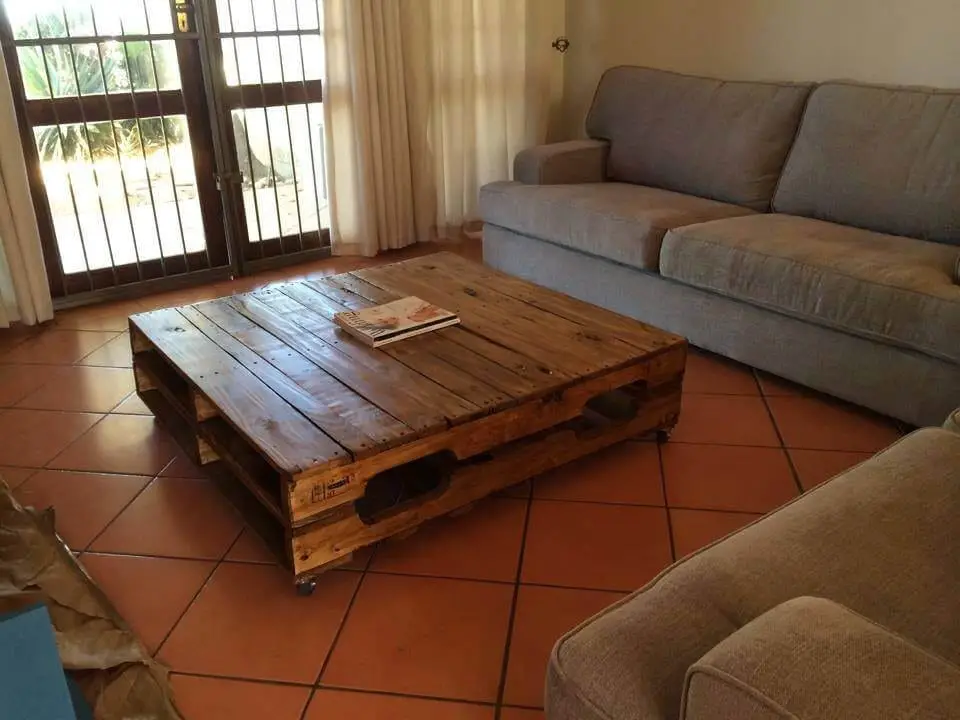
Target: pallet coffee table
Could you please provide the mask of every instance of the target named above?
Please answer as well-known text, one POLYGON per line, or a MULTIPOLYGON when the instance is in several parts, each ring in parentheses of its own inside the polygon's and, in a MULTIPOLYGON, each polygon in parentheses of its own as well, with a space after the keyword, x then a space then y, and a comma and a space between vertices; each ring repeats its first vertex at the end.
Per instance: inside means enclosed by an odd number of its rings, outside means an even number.
POLYGON ((137 393, 174 435, 190 457, 206 467, 258 531, 281 552, 302 591, 312 591, 317 574, 348 561, 352 552, 388 537, 410 532, 426 520, 461 509, 493 492, 627 438, 653 432, 668 433, 678 420, 687 346, 682 338, 444 252, 408 261, 340 275, 274 285, 249 293, 130 317, 137 393), (336 312, 388 302, 412 294, 460 314, 463 324, 373 350, 342 332, 331 321, 336 312))

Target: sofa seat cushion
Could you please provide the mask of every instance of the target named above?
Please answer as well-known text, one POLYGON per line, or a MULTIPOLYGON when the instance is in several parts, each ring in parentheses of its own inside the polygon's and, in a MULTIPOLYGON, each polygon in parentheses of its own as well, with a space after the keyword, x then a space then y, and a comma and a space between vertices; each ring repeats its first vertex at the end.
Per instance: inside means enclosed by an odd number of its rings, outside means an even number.
POLYGON ((657 271, 662 241, 667 231, 674 228, 715 219, 754 214, 746 208, 655 188, 622 183, 601 183, 537 186, 511 182, 496 182, 481 189, 480 206, 483 220, 515 232, 598 256, 644 270, 657 271))
POLYGON ((759 215, 694 225, 674 230, 665 237, 661 255, 661 273, 666 277, 715 293, 864 337, 910 349, 960 364, 960 288, 951 280, 960 249, 946 245, 868 231, 816 220, 788 215, 759 215))

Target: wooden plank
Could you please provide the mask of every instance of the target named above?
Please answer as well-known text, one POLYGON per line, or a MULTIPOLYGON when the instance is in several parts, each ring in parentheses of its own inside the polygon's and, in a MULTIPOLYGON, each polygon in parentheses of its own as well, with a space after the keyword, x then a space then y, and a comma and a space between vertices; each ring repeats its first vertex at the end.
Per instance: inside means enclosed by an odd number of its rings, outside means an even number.
POLYGON ((350 290, 337 280, 340 276, 327 276, 320 278, 307 278, 300 282, 321 294, 329 298, 338 304, 353 310, 376 304, 382 304, 398 298, 390 294, 381 292, 381 299, 366 298, 350 290))
MULTIPOLYGON (((630 359, 639 356, 638 349, 594 324, 584 325, 554 313, 547 312, 475 282, 477 272, 469 269, 483 267, 471 262, 459 268, 450 268, 443 260, 451 253, 442 253, 437 262, 429 262, 429 257, 420 259, 421 263, 400 263, 401 268, 415 277, 456 297, 467 296, 474 302, 481 301, 498 312, 511 318, 525 318, 536 325, 549 329, 548 340, 553 347, 565 338, 572 338, 585 357, 630 359)), ((642 354, 649 353, 650 349, 643 349, 642 354)))
MULTIPOLYGON (((318 325, 309 318, 284 315, 260 300, 261 295, 240 295, 223 300, 237 311, 272 334, 349 387, 354 391, 415 431, 418 435, 447 429, 448 423, 441 409, 432 407, 403 383, 401 378, 392 377, 376 367, 371 369, 367 363, 357 361, 353 355, 341 351, 342 342, 335 345, 329 344, 308 330, 318 325)), ((286 297, 274 292, 280 298, 286 297)))
POLYGON ((361 278, 376 286, 401 296, 415 294, 461 314, 461 323, 459 328, 485 341, 502 347, 536 364, 547 375, 557 375, 567 378, 579 377, 583 374, 584 366, 583 362, 564 353, 555 354, 548 358, 543 357, 542 347, 516 328, 493 321, 486 315, 479 313, 463 314, 458 303, 442 294, 438 295, 429 288, 423 288, 408 278, 406 283, 402 277, 398 278, 382 273, 374 275, 366 274, 361 278))
POLYGON ((636 358, 635 349, 604 342, 598 337, 596 343, 579 327, 573 332, 554 316, 531 309, 533 312, 514 312, 509 308, 497 306, 478 296, 478 291, 466 285, 443 282, 441 278, 419 277, 415 269, 401 268, 395 265, 357 271, 357 275, 385 289, 417 296, 461 315, 461 326, 479 335, 538 359, 545 365, 561 369, 577 376, 585 376, 617 367, 636 358))
POLYGON ((397 294, 379 288, 350 273, 345 273, 338 275, 307 280, 307 284, 321 292, 328 294, 325 289, 337 289, 342 293, 343 303, 352 307, 351 302, 356 302, 357 298, 362 299, 363 303, 358 303, 356 309, 378 304, 384 304, 400 298, 397 294))
POLYGON ((677 342, 680 338, 676 335, 606 309, 497 271, 487 266, 471 262, 451 253, 444 252, 429 257, 452 272, 467 277, 470 281, 527 303, 539 309, 571 320, 585 326, 601 328, 640 350, 652 352, 677 342))
MULTIPOLYGON (((479 374, 477 376, 495 386, 512 393, 511 388, 529 387, 531 392, 536 393, 555 389, 575 376, 544 366, 539 362, 516 351, 490 341, 461 327, 450 327, 429 336, 443 339, 449 355, 456 356, 459 350, 451 345, 459 346, 482 358, 491 365, 507 371, 520 379, 518 383, 501 375, 502 382, 494 382, 479 374)), ((324 292, 331 285, 365 299, 365 305, 355 301, 349 306, 366 307, 373 304, 382 304, 403 296, 376 286, 351 273, 347 273, 311 281, 314 288, 324 292)), ((494 376, 498 372, 491 369, 490 374, 494 376)))
POLYGON ((179 311, 237 361, 260 378, 273 390, 357 458, 362 458, 393 446, 414 434, 411 429, 364 399, 309 360, 263 329, 257 326, 223 301, 211 301, 185 308, 179 311))
POLYGON ((577 376, 561 369, 546 364, 542 358, 529 357, 513 349, 461 328, 448 328, 438 332, 438 334, 510 371, 536 386, 536 393, 549 392, 574 380, 577 376))
MULTIPOLYGON (((539 432, 579 416, 590 400, 607 392, 645 382, 655 361, 657 372, 668 372, 659 366, 659 357, 591 379, 569 387, 551 396, 543 397, 451 429, 406 444, 368 459, 332 470, 303 474, 290 487, 290 506, 293 524, 299 525, 335 506, 354 500, 363 495, 366 482, 383 471, 441 451, 450 451, 461 461, 531 434, 539 432)), ((683 353, 672 353, 674 384, 679 390, 684 358, 683 353)))
POLYGON ((348 463, 351 459, 350 454, 321 431, 271 390, 255 375, 238 363, 175 309, 166 309, 134 316, 131 321, 170 363, 194 386, 201 391, 240 434, 267 456, 271 464, 282 473, 293 475, 318 466, 334 466, 348 463))
MULTIPOLYGON (((488 384, 467 371, 459 365, 452 363, 431 350, 437 343, 429 342, 433 333, 381 347, 382 352, 418 373, 426 377, 479 408, 490 409, 505 405, 514 397, 488 384)), ((351 307, 339 303, 320 293, 309 283, 291 283, 275 288, 306 307, 315 311, 332 321, 335 312, 349 311, 351 307)))
MULTIPOLYGON (((441 414, 447 424, 455 424, 487 411, 488 406, 478 405, 449 390, 431 376, 420 373, 395 359, 381 349, 373 349, 338 329, 326 316, 314 310, 320 306, 308 307, 292 296, 300 288, 314 298, 330 303, 310 289, 295 283, 255 292, 251 296, 271 310, 290 319, 297 325, 309 331, 319 340, 336 349, 353 360, 355 365, 360 364, 390 383, 390 394, 404 393, 419 404, 421 408, 441 414)), ((382 406, 382 394, 369 399, 382 406)), ((333 303, 333 308, 338 312, 343 307, 333 303)))
MULTIPOLYGON (((425 407, 439 409, 450 424, 457 424, 477 415, 488 412, 506 398, 495 390, 484 386, 469 376, 460 373, 453 367, 429 357, 419 357, 416 352, 408 353, 402 361, 386 348, 373 349, 338 329, 332 322, 333 314, 348 309, 300 283, 289 283, 253 293, 253 297, 307 329, 330 346, 335 347, 353 359, 395 383, 393 393, 399 388, 416 398, 425 407), (446 384, 455 385, 460 393, 446 384)), ((409 348, 416 347, 416 343, 402 343, 409 348)))
MULTIPOLYGON (((525 369, 531 364, 529 360, 524 361, 521 356, 503 358, 503 348, 478 338, 480 352, 456 341, 462 336, 477 338, 461 328, 455 327, 417 337, 416 342, 434 355, 454 365, 470 375, 514 398, 521 398, 555 386, 560 378, 537 372, 532 378, 528 372, 518 372, 510 367, 522 363, 525 369), (489 358, 491 354, 497 357, 498 361, 489 358)), ((306 285, 332 298, 336 297, 342 304, 351 309, 359 309, 396 300, 398 295, 381 289, 351 274, 344 274, 325 278, 305 281, 306 285)))
POLYGON ((453 474, 445 491, 409 505, 373 524, 366 524, 355 512, 335 514, 294 531, 292 553, 295 573, 301 575, 328 564, 340 557, 385 538, 409 531, 429 519, 446 514, 504 488, 618 442, 653 430, 673 426, 680 408, 680 389, 678 385, 650 398, 636 418, 626 423, 594 427, 584 420, 576 420, 550 432, 520 440, 495 450, 488 462, 462 464, 453 474))

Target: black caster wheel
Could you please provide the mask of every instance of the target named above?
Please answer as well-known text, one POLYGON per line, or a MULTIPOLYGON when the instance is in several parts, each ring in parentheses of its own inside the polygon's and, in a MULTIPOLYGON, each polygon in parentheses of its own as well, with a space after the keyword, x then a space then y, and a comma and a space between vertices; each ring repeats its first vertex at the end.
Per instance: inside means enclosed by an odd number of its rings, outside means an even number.
POLYGON ((298 596, 303 597, 307 597, 312 596, 317 586, 317 579, 310 579, 308 580, 298 581, 296 584, 296 591, 298 596))
POLYGON ((673 432, 673 428, 668 430, 661 430, 657 431, 656 436, 657 441, 659 444, 663 444, 667 443, 670 439, 673 432))

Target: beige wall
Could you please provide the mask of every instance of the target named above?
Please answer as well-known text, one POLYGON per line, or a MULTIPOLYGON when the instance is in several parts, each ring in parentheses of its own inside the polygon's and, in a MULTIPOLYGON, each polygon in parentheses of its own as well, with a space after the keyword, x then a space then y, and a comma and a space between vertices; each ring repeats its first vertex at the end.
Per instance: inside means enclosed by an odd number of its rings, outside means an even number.
POLYGON ((567 33, 573 45, 565 57, 564 114, 567 135, 582 133, 582 121, 603 68, 618 64, 637 64, 736 79, 772 79, 821 80, 830 78, 960 88, 960 0, 567 0, 567 33))

